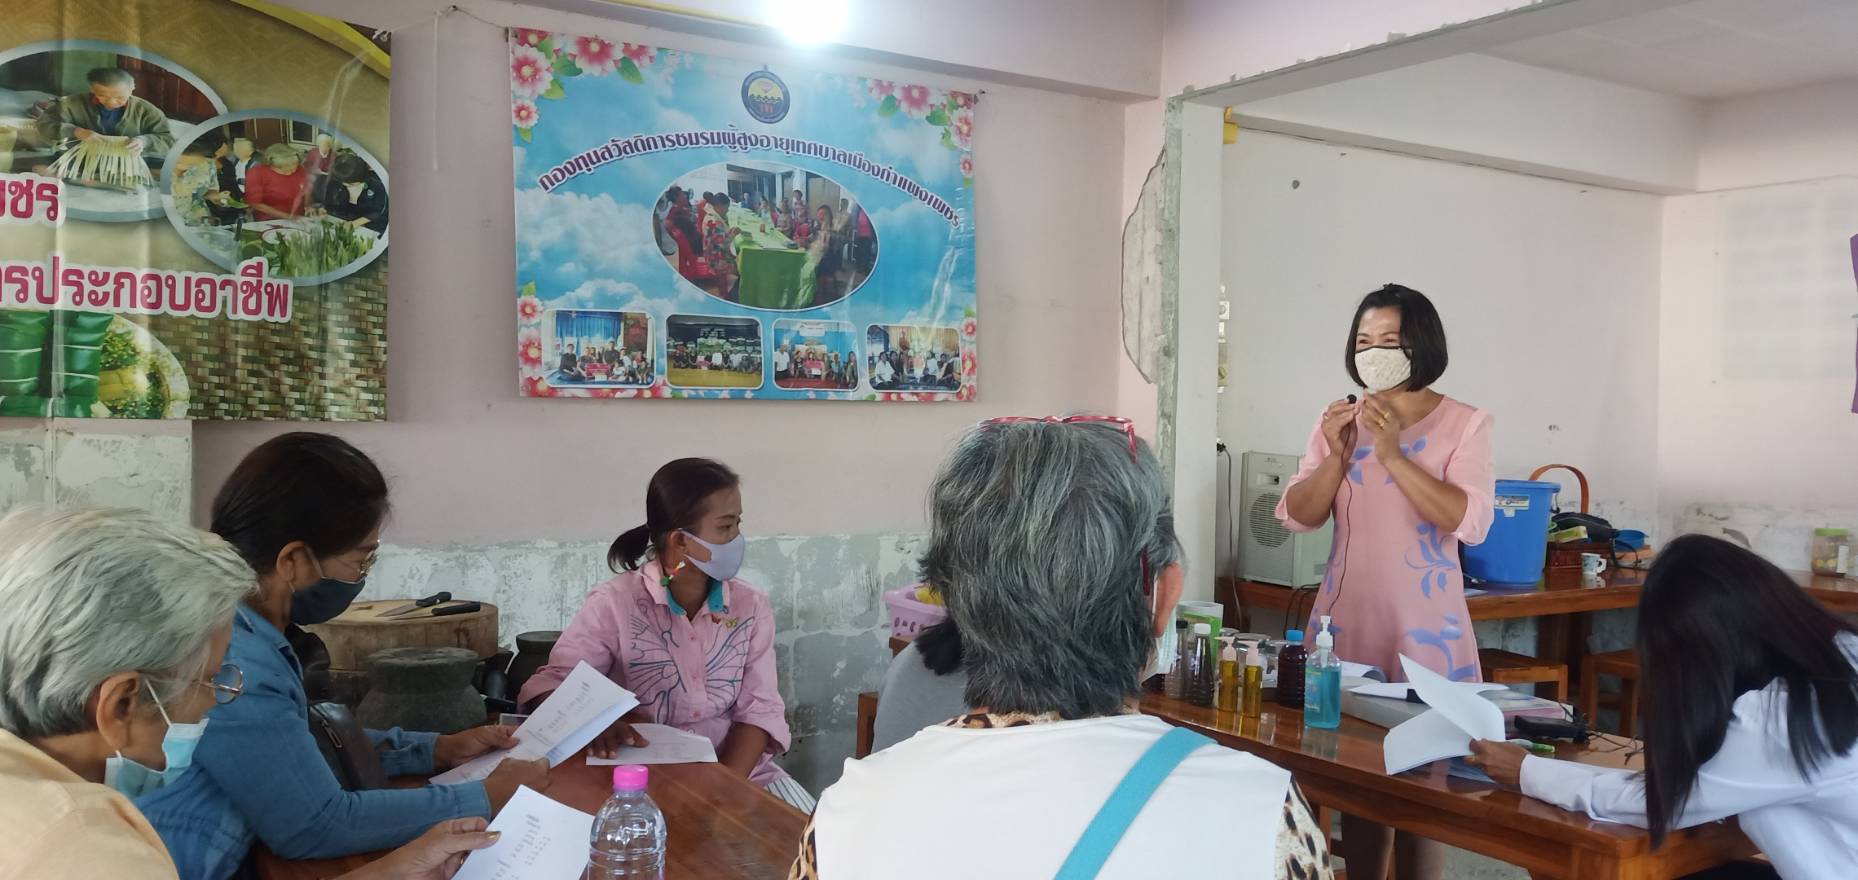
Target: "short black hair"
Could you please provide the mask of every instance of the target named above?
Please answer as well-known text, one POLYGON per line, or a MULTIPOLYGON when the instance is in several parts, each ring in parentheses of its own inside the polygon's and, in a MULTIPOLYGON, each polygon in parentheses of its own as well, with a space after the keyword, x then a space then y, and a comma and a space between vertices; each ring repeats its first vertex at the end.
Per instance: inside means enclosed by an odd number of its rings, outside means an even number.
POLYGON ((1387 284, 1364 297, 1351 320, 1345 342, 1345 368, 1350 378, 1360 387, 1366 387, 1355 366, 1356 340, 1362 318, 1372 308, 1396 308, 1401 314, 1401 346, 1411 362, 1411 376, 1406 386, 1407 390, 1421 390, 1435 383, 1445 372, 1449 361, 1446 335, 1440 315, 1428 298, 1418 291, 1398 284, 1387 284))
POLYGON ((336 556, 360 546, 367 536, 385 520, 389 509, 387 481, 370 458, 343 439, 324 433, 296 432, 278 436, 250 451, 223 484, 212 506, 210 530, 232 544, 259 575, 273 571, 279 552, 292 542, 303 541, 318 558, 336 556))
POLYGON ((88 83, 112 87, 127 85, 133 87, 135 82, 132 74, 126 70, 113 67, 101 67, 90 70, 87 74, 88 83))
POLYGON ((358 182, 365 180, 369 170, 365 163, 359 157, 345 153, 337 155, 331 162, 330 174, 336 181, 344 184, 358 182))

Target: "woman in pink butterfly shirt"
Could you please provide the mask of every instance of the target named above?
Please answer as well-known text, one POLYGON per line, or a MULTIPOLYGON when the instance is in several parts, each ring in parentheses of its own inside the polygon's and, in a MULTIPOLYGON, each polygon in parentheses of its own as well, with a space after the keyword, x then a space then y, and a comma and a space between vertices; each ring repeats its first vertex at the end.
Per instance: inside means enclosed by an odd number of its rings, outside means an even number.
POLYGON ((553 649, 549 663, 524 684, 518 701, 527 708, 540 703, 583 660, 638 697, 641 705, 594 741, 591 754, 624 759, 625 746, 646 744, 633 723, 667 724, 709 738, 721 763, 797 807, 811 811, 814 798, 772 761, 790 746, 790 731, 776 683, 773 615, 766 594, 737 577, 746 545, 740 530, 742 507, 738 476, 721 463, 703 459, 681 459, 661 467, 647 488, 647 523, 624 533, 613 543, 608 560, 619 576, 595 587, 553 649))

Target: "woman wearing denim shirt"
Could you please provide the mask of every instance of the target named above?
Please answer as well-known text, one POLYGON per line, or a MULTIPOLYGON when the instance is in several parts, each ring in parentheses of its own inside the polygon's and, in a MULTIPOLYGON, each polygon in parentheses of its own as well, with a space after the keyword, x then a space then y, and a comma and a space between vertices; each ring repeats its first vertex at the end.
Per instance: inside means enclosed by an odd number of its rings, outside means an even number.
MULTIPOLYGON (((258 573, 258 588, 235 613, 226 661, 245 671, 242 698, 213 709, 192 771, 136 803, 162 838, 183 877, 216 880, 238 874, 255 842, 262 841, 274 854, 287 859, 330 858, 394 847, 413 839, 433 824, 458 817, 490 817, 522 784, 539 790, 547 788, 547 763, 507 761, 482 782, 399 790, 345 791, 329 768, 309 731, 301 662, 284 637, 290 623, 314 624, 338 616, 356 596, 371 565, 388 508, 386 482, 373 462, 345 441, 325 434, 295 433, 278 437, 253 450, 227 480, 213 506, 211 530, 228 540, 258 573)), ((369 731, 388 775, 428 774, 513 742, 508 728, 487 727, 449 736, 398 730, 369 731)))

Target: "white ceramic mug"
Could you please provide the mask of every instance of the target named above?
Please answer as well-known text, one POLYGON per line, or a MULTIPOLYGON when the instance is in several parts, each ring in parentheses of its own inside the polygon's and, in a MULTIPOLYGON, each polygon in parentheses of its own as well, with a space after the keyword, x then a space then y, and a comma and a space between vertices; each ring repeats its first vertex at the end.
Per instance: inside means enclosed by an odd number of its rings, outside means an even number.
POLYGON ((1595 553, 1582 553, 1581 558, 1581 566, 1583 575, 1589 576, 1598 575, 1606 569, 1608 560, 1604 557, 1595 553))

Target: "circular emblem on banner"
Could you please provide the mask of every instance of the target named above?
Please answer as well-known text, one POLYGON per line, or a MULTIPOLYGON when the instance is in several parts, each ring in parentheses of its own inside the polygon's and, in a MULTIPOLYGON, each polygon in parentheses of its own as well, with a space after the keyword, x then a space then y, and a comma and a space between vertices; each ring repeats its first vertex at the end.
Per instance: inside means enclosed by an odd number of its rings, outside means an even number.
POLYGON ((767 124, 777 123, 784 119, 790 109, 791 101, 790 93, 782 80, 770 71, 763 69, 750 74, 743 82, 741 90, 742 101, 749 115, 757 121, 767 124))

